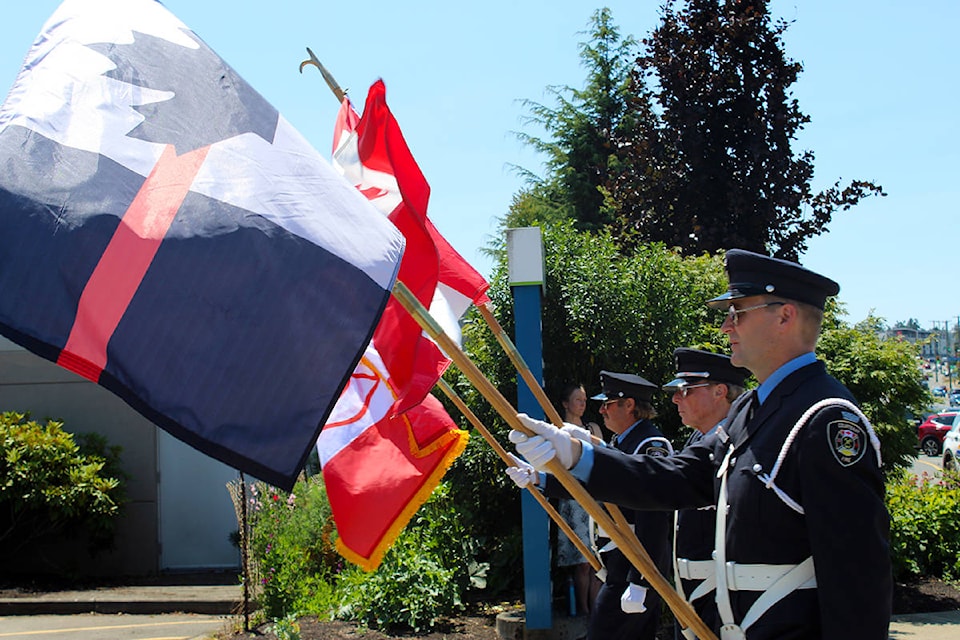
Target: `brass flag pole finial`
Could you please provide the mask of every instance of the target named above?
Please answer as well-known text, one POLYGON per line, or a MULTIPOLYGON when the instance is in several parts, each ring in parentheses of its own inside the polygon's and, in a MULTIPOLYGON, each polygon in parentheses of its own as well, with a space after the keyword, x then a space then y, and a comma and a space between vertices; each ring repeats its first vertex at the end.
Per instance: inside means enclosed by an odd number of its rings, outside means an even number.
POLYGON ((302 73, 305 66, 310 65, 316 66, 322 75, 328 86, 335 95, 338 101, 342 102, 347 93, 340 86, 332 75, 319 60, 311 49, 307 46, 306 51, 310 57, 306 60, 300 63, 299 71, 302 73))

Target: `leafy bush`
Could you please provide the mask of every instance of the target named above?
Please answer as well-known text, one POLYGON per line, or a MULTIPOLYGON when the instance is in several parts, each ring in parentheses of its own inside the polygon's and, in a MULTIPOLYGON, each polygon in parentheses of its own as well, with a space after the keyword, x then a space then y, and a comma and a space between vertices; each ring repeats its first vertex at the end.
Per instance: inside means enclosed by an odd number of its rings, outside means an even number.
POLYGON ((384 561, 376 571, 367 573, 356 567, 352 567, 340 575, 338 588, 342 603, 336 617, 357 621, 375 628, 390 629, 406 627, 416 631, 432 628, 439 618, 449 615, 463 606, 455 576, 458 569, 443 566, 440 558, 422 545, 431 546, 431 540, 423 530, 404 530, 384 557, 384 561))
POLYGON ((320 475, 297 483, 293 493, 288 494, 262 483, 253 484, 250 491, 248 514, 250 530, 250 548, 263 616, 269 619, 281 619, 290 614, 311 614, 328 619, 334 606, 332 578, 342 566, 342 561, 335 552, 332 516, 320 475))
POLYGON ((21 552, 29 544, 40 543, 67 531, 74 537, 81 531, 88 534, 91 552, 110 547, 124 496, 125 475, 119 471, 120 447, 109 447, 102 436, 90 434, 75 437, 62 429, 62 423, 50 420, 43 424, 29 419, 29 414, 8 412, 0 414, 0 549, 11 556, 21 552))
POLYGON ((398 538, 376 571, 367 573, 354 566, 347 567, 335 550, 336 533, 321 475, 297 482, 293 493, 287 494, 260 482, 252 486, 249 498, 250 546, 262 615, 267 620, 281 621, 290 616, 314 615, 321 619, 342 618, 381 628, 429 629, 440 619, 461 608, 464 595, 470 587, 483 587, 487 565, 477 559, 477 542, 465 532, 462 519, 447 485, 441 484, 398 538))
POLYGON ((960 473, 944 471, 940 480, 932 478, 926 473, 919 477, 904 473, 888 480, 886 488, 888 508, 891 516, 891 551, 895 576, 899 579, 923 576, 939 577, 948 580, 960 580, 960 473))

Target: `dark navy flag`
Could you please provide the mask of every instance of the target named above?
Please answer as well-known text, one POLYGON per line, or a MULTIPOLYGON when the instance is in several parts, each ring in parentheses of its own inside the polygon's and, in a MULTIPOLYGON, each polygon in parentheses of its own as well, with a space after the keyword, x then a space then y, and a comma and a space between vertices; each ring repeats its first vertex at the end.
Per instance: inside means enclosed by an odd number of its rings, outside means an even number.
POLYGON ((151 0, 66 0, 44 27, 0 112, 0 333, 35 353, 108 388, 162 428, 205 453, 277 486, 291 487, 320 430, 369 341, 395 280, 404 242, 397 229, 348 183, 242 78, 159 3, 151 0))

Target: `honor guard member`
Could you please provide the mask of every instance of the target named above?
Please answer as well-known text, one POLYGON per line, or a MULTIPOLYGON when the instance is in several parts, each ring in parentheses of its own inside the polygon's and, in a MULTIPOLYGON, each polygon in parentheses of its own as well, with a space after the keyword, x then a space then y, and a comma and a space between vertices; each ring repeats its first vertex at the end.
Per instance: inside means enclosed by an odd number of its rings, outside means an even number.
POLYGON ((826 299, 840 292, 836 282, 794 263, 734 248, 725 254, 729 290, 706 304, 727 311, 722 327, 730 342, 732 364, 750 369, 761 385, 735 401, 723 427, 672 457, 631 457, 572 438, 568 433, 524 416, 524 424, 539 435, 510 432, 519 452, 537 469, 555 457, 583 482, 596 499, 643 509, 673 509, 716 505, 716 532, 714 556, 715 598, 723 640, 749 639, 887 640, 892 600, 892 572, 888 545, 889 517, 886 509, 878 438, 849 391, 829 374, 814 354, 826 299))
MULTIPOLYGON (((604 567, 599 574, 603 580, 590 616, 587 636, 588 640, 655 640, 663 601, 646 580, 602 530, 598 530, 599 555, 604 567)), ((600 413, 607 428, 614 433, 609 448, 625 456, 666 457, 673 453, 672 445, 651 420, 657 415, 650 401, 659 387, 638 375, 602 371, 600 375, 602 392, 591 399, 602 401, 600 413)), ((624 510, 623 515, 661 572, 665 575, 670 563, 669 530, 671 522, 670 514, 656 511, 640 512, 624 510)), ((517 467, 508 468, 508 475, 522 488, 533 479, 550 497, 570 497, 554 476, 539 477, 529 465, 518 461, 517 467)), ((562 428, 569 438, 591 440, 588 430, 569 425, 562 428)))
MULTIPOLYGON (((743 393, 748 370, 733 365, 729 356, 690 348, 679 348, 674 351, 676 378, 662 387, 670 394, 683 423, 694 430, 683 447, 695 444, 723 424, 733 401, 743 393)), ((715 585, 713 552, 715 540, 716 506, 712 504, 706 507, 678 510, 675 514, 673 561, 674 580, 678 593, 691 603, 697 613, 707 626, 718 633, 720 625, 714 600, 715 585)), ((690 629, 680 630, 689 640, 695 637, 690 629)))

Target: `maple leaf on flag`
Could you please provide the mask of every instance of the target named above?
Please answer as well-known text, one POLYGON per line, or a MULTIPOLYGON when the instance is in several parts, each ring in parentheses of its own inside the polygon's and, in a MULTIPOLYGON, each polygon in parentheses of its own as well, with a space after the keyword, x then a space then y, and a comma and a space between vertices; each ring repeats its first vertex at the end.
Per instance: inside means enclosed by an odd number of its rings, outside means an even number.
MULTIPOLYGON (((409 393, 401 406, 401 387, 431 388, 441 373, 438 348, 415 325, 404 331, 396 322, 413 320, 398 302, 392 316, 389 305, 362 360, 316 443, 339 537, 337 543, 339 553, 367 570, 374 570, 403 527, 426 500, 452 462, 465 448, 469 433, 455 429, 455 424, 434 396, 409 393), (420 372, 419 382, 409 383, 411 370, 420 372)), ((345 97, 337 117, 334 136, 334 164, 384 215, 397 222, 409 242, 400 271, 421 276, 418 299, 443 318, 445 328, 452 324, 459 339, 457 321, 471 303, 486 301, 487 283, 462 258, 437 231, 425 212, 430 191, 385 101, 385 87, 380 80, 371 87, 362 118, 345 97)))
POLYGON ((345 182, 282 116, 159 2, 151 0, 66 0, 42 28, 0 112, 0 322, 0 333, 29 350, 107 388, 172 435, 222 462, 283 488, 291 488, 321 428, 364 351, 391 293, 404 247, 403 236, 349 184, 345 182))

